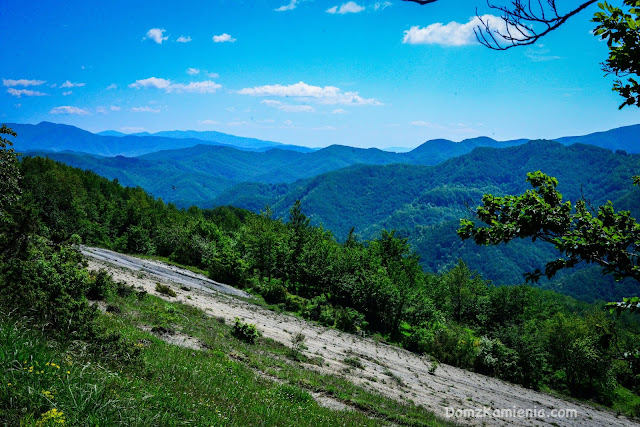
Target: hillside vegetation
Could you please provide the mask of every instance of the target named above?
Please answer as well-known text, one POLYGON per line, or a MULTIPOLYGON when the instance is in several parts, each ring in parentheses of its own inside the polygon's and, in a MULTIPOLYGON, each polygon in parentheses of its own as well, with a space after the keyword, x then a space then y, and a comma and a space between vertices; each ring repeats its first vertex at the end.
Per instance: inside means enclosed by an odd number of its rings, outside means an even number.
MULTIPOLYGON (((420 257, 422 265, 432 272, 445 271, 462 259, 473 269, 499 284, 515 284, 523 282, 522 274, 540 267, 555 256, 552 249, 542 244, 531 244, 523 241, 490 248, 460 241, 455 234, 459 219, 469 215, 469 208, 477 206, 485 193, 500 195, 520 193, 527 189, 525 178, 528 171, 540 170, 558 178, 561 183, 559 189, 568 200, 575 200, 584 195, 595 207, 611 199, 616 206, 638 213, 639 190, 632 186, 631 178, 640 168, 640 157, 584 145, 565 146, 551 141, 532 141, 520 146, 501 149, 482 148, 432 167, 405 165, 372 166, 361 165, 332 172, 290 184, 241 184, 226 192, 216 200, 215 204, 239 206, 256 212, 269 203, 277 216, 286 217, 288 209, 297 199, 301 200, 312 222, 333 231, 338 239, 345 239, 352 226, 358 234, 366 238, 377 237, 382 229, 396 229, 400 235, 409 238, 409 242, 420 257)), ((636 285, 630 281, 616 283, 610 278, 602 278, 597 268, 568 272, 551 283, 541 284, 588 301, 616 299, 629 294, 636 285)))
MULTIPOLYGON (((40 234, 55 246, 81 238, 84 242, 131 253, 153 254, 206 270, 213 279, 233 284, 262 296, 266 302, 329 326, 352 332, 362 330, 415 351, 429 354, 442 361, 534 388, 552 388, 560 392, 633 411, 634 397, 628 390, 636 390, 636 365, 628 360, 635 352, 635 320, 631 317, 614 318, 602 311, 602 306, 584 304, 558 294, 525 286, 495 287, 474 273, 463 263, 438 275, 423 272, 407 241, 390 232, 384 232, 377 239, 360 242, 352 235, 339 244, 327 230, 312 226, 297 202, 289 209, 288 222, 274 220, 268 211, 259 215, 235 208, 180 210, 151 197, 141 189, 124 188, 91 172, 84 172, 47 159, 26 157, 20 164, 23 191, 19 217, 25 227, 33 223, 40 234)), ((30 276, 18 275, 13 267, 3 271, 4 278, 32 283, 30 276)), ((31 272, 30 261, 25 261, 20 268, 31 272)))

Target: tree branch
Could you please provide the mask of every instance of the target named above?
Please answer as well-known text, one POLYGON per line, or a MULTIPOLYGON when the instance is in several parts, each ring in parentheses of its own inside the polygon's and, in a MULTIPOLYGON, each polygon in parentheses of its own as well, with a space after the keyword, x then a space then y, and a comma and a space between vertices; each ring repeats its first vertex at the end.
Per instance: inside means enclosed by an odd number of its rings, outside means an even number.
MULTIPOLYGON (((506 50, 518 46, 524 46, 534 44, 542 37, 561 26, 570 18, 599 0, 588 0, 566 14, 559 14, 554 0, 548 0, 544 2, 540 0, 512 0, 510 7, 492 4, 487 0, 487 4, 489 8, 499 12, 504 25, 504 29, 497 29, 493 26, 476 11, 476 15, 481 24, 474 28, 475 35, 479 43, 493 50, 506 50), (536 25, 541 26, 540 30, 533 29, 536 25)), ((423 5, 433 3, 439 0, 402 0, 423 5)))

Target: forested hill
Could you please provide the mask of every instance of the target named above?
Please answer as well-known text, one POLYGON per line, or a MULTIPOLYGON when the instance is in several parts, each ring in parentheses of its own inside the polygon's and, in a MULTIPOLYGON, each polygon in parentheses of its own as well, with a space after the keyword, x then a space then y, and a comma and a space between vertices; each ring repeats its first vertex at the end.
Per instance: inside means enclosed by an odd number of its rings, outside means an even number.
MULTIPOLYGON (((542 266, 557 254, 544 246, 518 241, 498 247, 479 247, 471 242, 461 242, 455 232, 459 219, 468 215, 468 208, 478 205, 483 194, 490 193, 497 195, 521 193, 529 188, 525 181, 527 172, 540 170, 559 179, 559 189, 568 200, 575 200, 583 194, 595 206, 611 199, 617 207, 640 212, 637 200, 640 192, 632 186, 631 176, 640 171, 640 156, 619 154, 600 148, 584 145, 565 146, 552 141, 532 141, 524 145, 502 149, 482 148, 432 167, 406 165, 356 166, 286 185, 243 184, 235 187, 216 200, 214 204, 229 204, 258 211, 269 203, 278 215, 284 215, 293 201, 300 198, 306 212, 316 224, 320 223, 343 239, 353 225, 358 234, 365 238, 373 237, 383 229, 395 229, 409 237, 424 266, 433 271, 448 269, 461 257, 474 269, 498 283, 512 284, 521 282, 523 273, 542 266)), ((614 285, 610 280, 606 286, 600 286, 603 280, 597 272, 588 279, 582 276, 581 281, 590 283, 591 289, 587 289, 570 277, 561 277, 562 286, 557 289, 586 300, 603 299, 623 295, 629 284, 614 285)), ((586 274, 578 270, 571 274, 586 274)))
MULTIPOLYGON (((18 134, 16 149, 20 152, 39 153, 73 166, 92 170, 101 175, 118 181, 128 186, 140 186, 156 196, 184 207, 194 204, 208 208, 211 201, 238 183, 251 182, 275 184, 292 182, 358 164, 384 165, 397 163, 417 165, 435 165, 453 157, 464 155, 479 147, 504 148, 524 144, 527 140, 496 141, 486 137, 473 138, 458 142, 441 139, 428 141, 409 152, 399 153, 334 145, 315 151, 304 150, 282 145, 272 148, 268 142, 230 136, 214 141, 220 134, 213 132, 176 131, 134 136, 105 136, 95 135, 74 127, 43 122, 38 125, 12 125, 18 134), (242 149, 224 145, 220 141, 255 147, 242 149), (207 138, 211 141, 188 138, 192 136, 207 138)), ((640 126, 632 126, 581 137, 560 138, 563 144, 579 142, 584 139, 595 145, 600 143, 610 149, 624 148, 629 152, 637 151, 634 146, 640 147, 640 126)))
POLYGON ((501 149, 479 148, 468 154, 454 158, 435 166, 396 164, 380 166, 372 165, 359 165, 331 172, 289 184, 270 185, 242 184, 234 187, 213 202, 217 205, 232 205, 258 211, 268 202, 277 214, 284 214, 296 199, 302 200, 306 210, 315 222, 321 222, 338 236, 345 237, 353 225, 365 238, 375 234, 380 228, 407 230, 412 227, 436 224, 448 219, 456 219, 466 211, 464 203, 478 204, 482 195, 488 192, 500 195, 522 192, 528 188, 525 180, 527 172, 539 170, 558 178, 560 182, 559 188, 568 199, 574 200, 584 193, 594 204, 620 200, 632 187, 630 177, 640 169, 640 156, 619 154, 603 149, 586 145, 565 146, 553 141, 532 141, 520 146, 501 149))

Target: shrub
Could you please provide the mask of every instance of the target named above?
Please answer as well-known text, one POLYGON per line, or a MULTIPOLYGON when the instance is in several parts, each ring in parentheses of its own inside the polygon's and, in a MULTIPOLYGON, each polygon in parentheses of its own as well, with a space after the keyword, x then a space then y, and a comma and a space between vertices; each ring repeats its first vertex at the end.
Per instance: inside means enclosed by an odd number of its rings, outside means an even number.
POLYGON ((348 365, 359 369, 364 369, 364 367, 362 363, 358 358, 354 356, 355 357, 349 357, 345 358, 343 362, 348 365))
POLYGON ((337 328, 346 332, 355 332, 362 329, 366 328, 367 324, 365 320, 365 316, 361 313, 356 310, 349 307, 345 308, 339 306, 335 311, 335 325, 337 328))
POLYGON ((287 293, 284 303, 287 310, 295 312, 299 311, 308 304, 306 299, 296 295, 288 294, 287 293))
POLYGON ((105 269, 101 269, 97 272, 92 272, 93 279, 90 284, 87 294, 87 298, 94 301, 98 301, 105 300, 107 296, 111 294, 115 289, 116 285, 105 269))
POLYGON ((239 339, 251 344, 253 344, 261 335, 254 324, 250 324, 242 322, 239 318, 235 318, 235 321, 233 329, 233 335, 239 339))
POLYGON ((326 295, 322 294, 311 299, 307 304, 303 311, 303 317, 316 321, 319 321, 325 325, 332 326, 335 322, 333 315, 333 309, 330 304, 326 295))
POLYGON ((276 279, 270 280, 272 281, 264 282, 261 287, 261 294, 266 302, 274 304, 285 302, 288 295, 286 289, 280 280, 276 279))
POLYGON ((164 284, 157 283, 155 289, 158 293, 172 297, 176 297, 177 296, 176 292, 167 285, 162 285, 164 284))
POLYGON ((120 281, 116 283, 116 294, 122 298, 126 298, 132 295, 136 292, 133 286, 126 283, 127 282, 120 281))
POLYGON ((303 332, 299 332, 291 336, 291 342, 292 346, 289 355, 293 360, 299 361, 303 361, 305 357, 303 356, 302 351, 308 347, 304 344, 306 337, 303 332))
POLYGON ((79 266, 83 258, 80 252, 70 246, 54 246, 38 237, 24 259, 11 259, 0 270, 0 281, 4 282, 0 289, 0 303, 9 308, 17 308, 20 315, 28 316, 54 330, 81 338, 94 335, 94 321, 97 316, 96 308, 89 305, 86 297, 92 282, 87 270, 79 266))
POLYGON ((412 352, 421 353, 429 353, 433 347, 435 335, 441 327, 440 323, 430 324, 424 321, 419 327, 412 327, 402 321, 401 326, 401 333, 403 336, 403 346, 412 352))

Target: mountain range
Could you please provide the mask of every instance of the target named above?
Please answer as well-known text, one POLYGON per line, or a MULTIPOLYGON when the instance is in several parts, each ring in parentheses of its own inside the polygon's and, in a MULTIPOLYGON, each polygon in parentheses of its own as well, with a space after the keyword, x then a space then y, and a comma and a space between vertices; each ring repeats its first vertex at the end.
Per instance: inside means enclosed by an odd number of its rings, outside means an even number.
POLYGON ((35 151, 61 152, 67 151, 90 154, 101 156, 122 156, 133 157, 161 150, 186 148, 198 145, 225 146, 241 150, 265 151, 271 148, 278 147, 294 151, 309 152, 314 150, 308 148, 281 144, 280 143, 240 137, 216 132, 203 132, 185 131, 163 132, 154 135, 148 134, 128 135, 113 131, 108 131, 101 134, 96 134, 68 125, 42 122, 36 125, 28 124, 6 123, 19 135, 14 141, 16 150, 20 152, 35 151))
MULTIPOLYGON (((69 126, 43 123, 24 127, 12 125, 19 133, 16 149, 32 155, 41 154, 70 165, 90 170, 128 186, 139 186, 155 195, 184 207, 194 204, 204 207, 231 205, 259 212, 269 203, 277 216, 285 218, 295 200, 300 199, 305 213, 316 223, 330 230, 342 240, 353 226, 362 238, 373 238, 383 229, 394 229, 408 238, 426 268, 436 272, 446 270, 462 259, 484 276, 500 284, 520 283, 524 272, 541 267, 556 254, 549 246, 519 241, 497 247, 479 247, 470 242, 460 242, 455 232, 459 219, 469 215, 469 207, 477 206, 483 194, 516 194, 527 190, 526 172, 541 170, 559 179, 561 192, 571 201, 585 195, 595 206, 611 199, 617 207, 640 213, 639 190, 632 187, 630 177, 640 170, 640 142, 639 125, 578 137, 559 138, 557 142, 518 140, 498 141, 485 137, 469 139, 458 143, 446 140, 431 140, 408 152, 400 153, 335 145, 309 152, 262 147, 251 150, 188 139, 188 132, 181 138, 154 135, 124 136, 100 136, 69 126), (171 143, 178 148, 149 152, 136 156, 100 156, 98 152, 117 151, 131 137, 130 150, 161 148, 171 143), (51 152, 62 146, 75 152, 51 152), (104 145, 114 140, 124 141, 113 147, 104 145)), ((628 294, 635 284, 607 282, 605 287, 597 271, 577 269, 543 285, 586 300, 602 299, 609 300, 628 294)))
MULTIPOLYGON (((42 154, 76 167, 92 170, 111 179, 117 179, 126 186, 140 186, 156 196, 184 207, 194 204, 205 207, 211 206, 217 198, 228 199, 227 192, 240 183, 282 184, 313 177, 324 173, 359 164, 386 165, 397 163, 416 165, 434 165, 456 156, 461 156, 479 147, 502 148, 524 144, 528 139, 497 141, 487 137, 473 138, 458 142, 441 139, 431 140, 408 152, 401 153, 334 145, 316 151, 292 150, 290 146, 269 147, 270 142, 240 138, 213 132, 175 131, 135 136, 101 136, 70 126, 43 122, 38 125, 9 125, 20 134, 16 141, 16 149, 21 152, 42 154), (245 147, 232 146, 213 141, 216 134, 225 142, 234 142, 245 147), (188 138, 199 135, 212 141, 188 138)), ((601 145, 614 150, 624 147, 629 152, 637 152, 640 145, 640 126, 636 125, 588 136, 560 138, 560 142, 567 144, 587 140, 591 142, 603 141, 601 145)), ((257 204, 267 200, 264 196, 254 201, 252 207, 258 209, 257 204)))
MULTIPOLYGON (((396 229, 400 235, 406 236, 421 258, 422 264, 431 271, 446 271, 462 259, 473 269, 500 284, 522 283, 522 274, 543 266, 558 255, 549 245, 532 243, 520 240, 496 247, 480 247, 469 241, 461 242, 456 233, 460 218, 470 217, 470 210, 480 203, 483 194, 490 193, 495 195, 520 194, 531 187, 525 181, 527 172, 540 170, 559 179, 559 189, 567 200, 574 201, 583 196, 595 207, 611 199, 617 208, 631 210, 634 215, 640 214, 640 189, 633 187, 631 177, 640 171, 640 155, 631 155, 582 144, 567 146, 551 141, 532 141, 522 145, 501 149, 481 148, 434 166, 394 164, 382 166, 358 165, 288 184, 241 184, 224 193, 213 202, 217 205, 232 205, 257 211, 270 203, 276 216, 287 218, 289 208, 299 199, 305 212, 315 224, 321 224, 343 240, 352 228, 364 239, 375 238, 381 230, 396 229)), ((617 283, 590 267, 590 275, 579 269, 560 275, 556 281, 541 284, 579 298, 608 300, 631 294, 637 285, 629 281, 617 283)))

